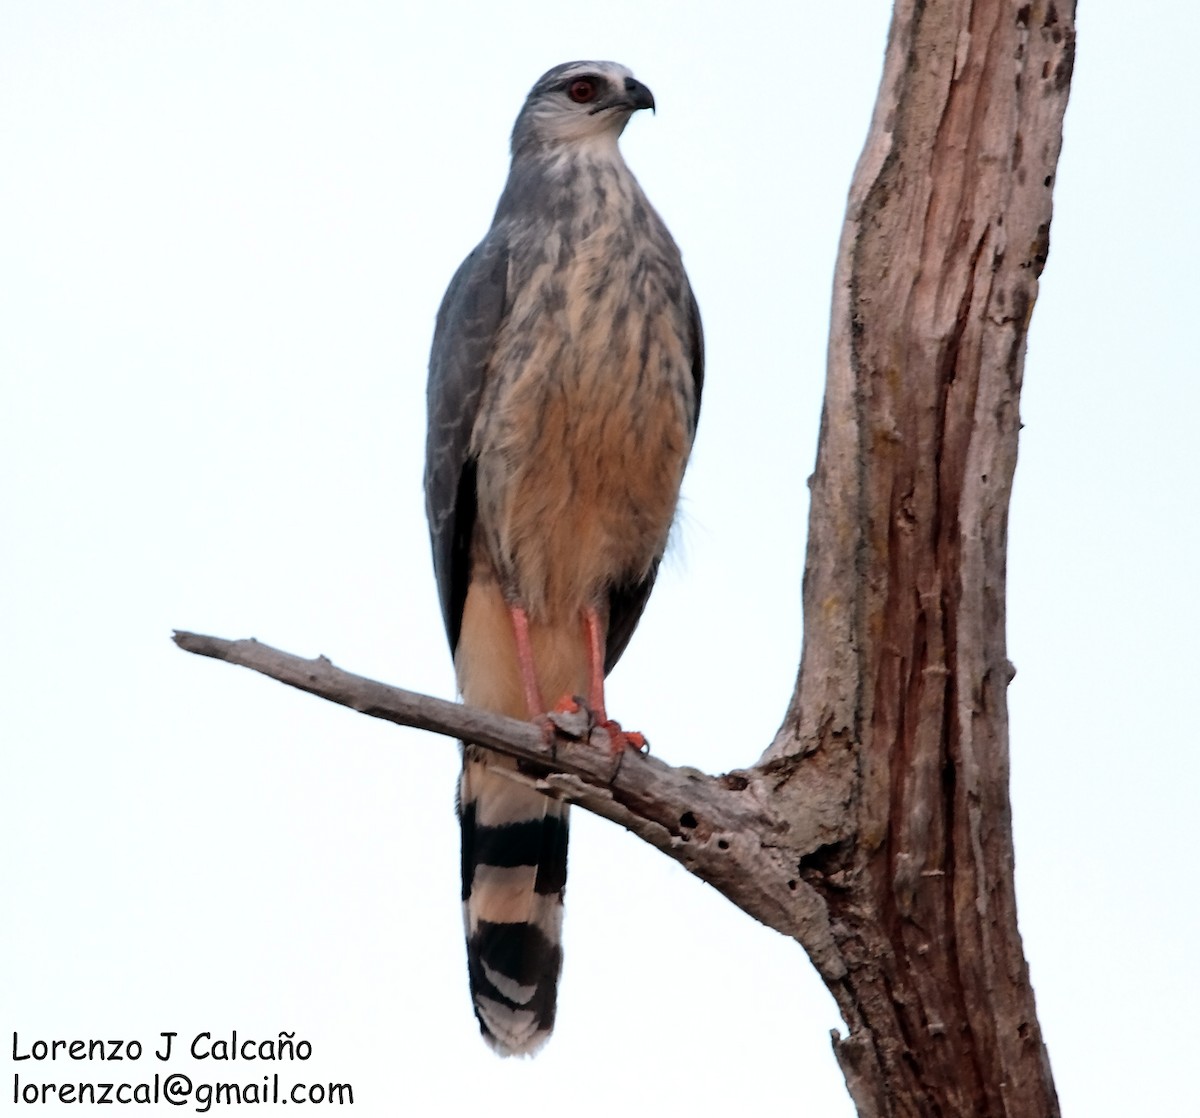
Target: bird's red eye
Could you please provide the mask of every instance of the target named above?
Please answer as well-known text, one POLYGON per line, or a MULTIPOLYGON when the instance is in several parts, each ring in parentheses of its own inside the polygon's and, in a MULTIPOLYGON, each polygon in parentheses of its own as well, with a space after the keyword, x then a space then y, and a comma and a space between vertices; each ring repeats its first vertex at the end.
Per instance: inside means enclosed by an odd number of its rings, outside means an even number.
POLYGON ((596 97, 598 91, 596 83, 592 80, 584 78, 571 83, 567 91, 571 100, 577 103, 588 103, 596 97))

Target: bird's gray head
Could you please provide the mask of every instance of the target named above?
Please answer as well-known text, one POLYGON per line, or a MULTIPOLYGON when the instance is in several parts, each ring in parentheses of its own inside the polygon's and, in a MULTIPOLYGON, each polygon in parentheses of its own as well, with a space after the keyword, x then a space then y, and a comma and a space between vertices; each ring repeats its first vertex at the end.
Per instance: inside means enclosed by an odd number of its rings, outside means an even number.
POLYGON ((512 136, 513 156, 538 150, 556 152, 576 146, 615 144, 632 114, 637 110, 656 106, 651 91, 633 77, 629 69, 617 63, 601 61, 575 61, 556 66, 541 77, 531 90, 517 119, 512 136))

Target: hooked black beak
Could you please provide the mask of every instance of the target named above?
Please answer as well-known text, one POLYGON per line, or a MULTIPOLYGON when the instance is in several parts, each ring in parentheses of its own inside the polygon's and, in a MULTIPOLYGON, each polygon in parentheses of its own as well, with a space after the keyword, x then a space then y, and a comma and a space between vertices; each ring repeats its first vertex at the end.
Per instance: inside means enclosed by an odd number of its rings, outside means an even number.
POLYGON ((627 77, 624 83, 624 90, 620 93, 614 92, 597 103, 589 110, 592 115, 611 110, 632 112, 647 108, 655 111, 655 103, 653 95, 648 87, 635 79, 627 77))
POLYGON ((655 101, 651 90, 644 84, 631 77, 626 77, 625 82, 625 98, 635 111, 648 108, 653 112, 655 108, 655 101))

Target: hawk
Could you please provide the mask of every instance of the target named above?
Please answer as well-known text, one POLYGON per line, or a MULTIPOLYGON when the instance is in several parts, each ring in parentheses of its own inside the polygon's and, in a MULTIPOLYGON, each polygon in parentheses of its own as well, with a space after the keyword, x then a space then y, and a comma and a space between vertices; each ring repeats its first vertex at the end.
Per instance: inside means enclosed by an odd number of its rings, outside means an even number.
MULTIPOLYGON (((425 490, 435 573, 459 689, 465 703, 512 717, 545 721, 547 702, 584 700, 596 723, 608 729, 615 750, 645 744, 607 717, 603 680, 622 654, 647 602, 666 545, 696 427, 704 372, 700 317, 676 244, 624 161, 617 141, 634 112, 655 106, 651 91, 618 63, 569 62, 549 70, 531 89, 512 131, 510 172, 489 232, 454 274, 438 313, 430 360, 425 490)), ((458 797, 462 834, 462 884, 470 989, 483 1037, 501 1055, 532 1054, 549 1038, 555 1015, 567 857, 567 804, 542 794, 502 756, 466 744, 458 797)))

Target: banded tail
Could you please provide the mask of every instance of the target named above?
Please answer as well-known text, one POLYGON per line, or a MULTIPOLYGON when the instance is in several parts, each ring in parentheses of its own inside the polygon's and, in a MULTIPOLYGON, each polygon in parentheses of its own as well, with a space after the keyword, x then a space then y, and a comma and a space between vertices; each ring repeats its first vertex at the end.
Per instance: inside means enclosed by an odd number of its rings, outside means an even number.
POLYGON ((561 921, 567 868, 568 806, 505 774, 506 760, 469 746, 465 750, 458 809, 462 828, 462 892, 471 996, 484 1040, 500 1055, 532 1055, 548 1040, 555 1020, 557 984, 561 968, 561 921))

